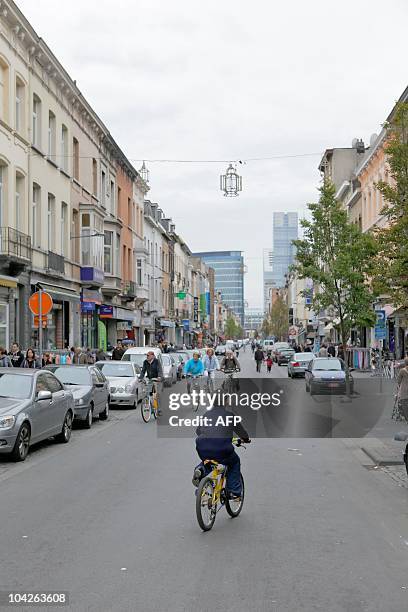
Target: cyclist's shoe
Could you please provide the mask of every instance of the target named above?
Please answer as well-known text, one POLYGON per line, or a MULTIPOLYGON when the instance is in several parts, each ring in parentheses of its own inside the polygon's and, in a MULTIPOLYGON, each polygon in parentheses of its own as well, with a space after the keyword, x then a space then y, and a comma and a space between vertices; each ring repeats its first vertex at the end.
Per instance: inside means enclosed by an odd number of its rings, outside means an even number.
POLYGON ((158 408, 156 411, 157 416, 162 416, 162 410, 158 408))
POLYGON ((198 487, 199 484, 204 475, 204 471, 202 467, 197 467, 194 471, 192 482, 192 484, 196 487, 198 487))
POLYGON ((229 492, 227 495, 228 499, 234 501, 239 502, 241 499, 241 494, 239 494, 239 495, 235 493, 229 492))

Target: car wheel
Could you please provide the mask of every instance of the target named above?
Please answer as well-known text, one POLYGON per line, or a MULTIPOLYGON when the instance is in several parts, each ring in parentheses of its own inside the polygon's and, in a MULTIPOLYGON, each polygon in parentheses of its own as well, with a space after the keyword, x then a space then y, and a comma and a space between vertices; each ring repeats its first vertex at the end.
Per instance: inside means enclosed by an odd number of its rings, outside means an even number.
POLYGON ((26 458, 28 453, 31 435, 30 425, 26 422, 21 425, 18 433, 13 449, 11 453, 11 458, 15 461, 24 461, 26 458))
POLYGON ((71 411, 68 411, 65 417, 61 433, 54 437, 59 442, 64 443, 68 443, 71 437, 72 432, 73 420, 73 416, 71 411))
POLYGON ((105 406, 104 410, 100 413, 99 414, 99 418, 102 420, 107 420, 109 416, 109 400, 107 400, 105 404, 105 406))
POLYGON ((85 421, 84 422, 84 428, 89 429, 92 427, 93 417, 93 406, 91 405, 88 410, 85 421))

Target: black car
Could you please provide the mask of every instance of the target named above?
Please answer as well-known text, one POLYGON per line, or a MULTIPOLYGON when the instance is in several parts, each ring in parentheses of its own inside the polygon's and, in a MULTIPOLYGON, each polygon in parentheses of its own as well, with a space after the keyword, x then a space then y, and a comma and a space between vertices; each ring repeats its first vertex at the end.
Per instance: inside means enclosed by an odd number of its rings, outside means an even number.
POLYGON ((317 394, 343 394, 348 393, 352 394, 354 390, 354 381, 351 374, 351 370, 347 370, 343 360, 335 357, 315 357, 309 364, 305 371, 306 391, 312 395, 317 394))

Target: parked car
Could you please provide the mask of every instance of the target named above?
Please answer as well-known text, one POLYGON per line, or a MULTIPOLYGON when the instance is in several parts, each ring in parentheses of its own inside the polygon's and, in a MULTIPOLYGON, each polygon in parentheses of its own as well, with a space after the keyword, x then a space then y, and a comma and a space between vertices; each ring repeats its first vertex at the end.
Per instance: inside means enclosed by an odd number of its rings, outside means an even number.
POLYGON ((226 352, 226 346, 224 345, 217 345, 215 349, 215 355, 218 356, 224 356, 226 352))
POLYGON ((66 443, 70 440, 74 413, 74 403, 73 394, 65 389, 56 377, 50 372, 42 370, 0 368, 0 454, 9 454, 14 461, 24 461, 31 445, 52 436, 59 442, 66 443))
POLYGON ((137 408, 138 401, 142 400, 145 394, 145 386, 138 379, 141 369, 136 363, 113 360, 111 361, 102 361, 96 362, 95 366, 100 370, 108 381, 109 387, 110 406, 128 406, 132 408, 137 408))
POLYGON ((177 365, 176 361, 172 355, 174 354, 164 353, 161 358, 163 366, 164 384, 166 386, 171 386, 177 382, 177 365))
POLYGON ((46 369, 52 372, 63 385, 66 390, 72 391, 75 405, 74 419, 81 422, 87 429, 91 428, 94 416, 104 420, 108 419, 109 413, 109 385, 107 380, 100 370, 93 365, 52 365, 46 366, 46 369))
POLYGON ((295 353, 294 349, 286 342, 276 342, 272 347, 272 358, 279 366, 283 364, 287 364, 291 360, 295 353))
POLYGON ((292 378, 299 376, 305 377, 305 370, 308 366, 310 361, 314 358, 314 354, 309 352, 304 353, 295 353, 291 360, 288 363, 288 376, 292 378))
POLYGON ((312 394, 323 394, 327 393, 342 394, 348 392, 353 393, 354 389, 354 381, 350 372, 346 370, 345 363, 341 359, 334 357, 315 357, 310 361, 305 373, 306 391, 312 394))

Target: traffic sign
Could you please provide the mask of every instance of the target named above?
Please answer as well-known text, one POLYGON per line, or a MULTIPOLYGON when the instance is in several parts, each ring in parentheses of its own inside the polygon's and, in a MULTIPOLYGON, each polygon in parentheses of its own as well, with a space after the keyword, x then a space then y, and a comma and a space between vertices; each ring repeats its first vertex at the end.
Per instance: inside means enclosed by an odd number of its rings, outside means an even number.
POLYGON ((186 295, 186 292, 181 291, 177 293, 176 294, 177 298, 180 299, 185 299, 186 295))
MULTIPOLYGON (((35 328, 39 328, 40 326, 39 321, 40 323, 40 316, 36 315, 34 315, 34 326, 35 328)), ((48 319, 48 315, 42 315, 41 320, 42 318, 42 326, 44 329, 47 325, 48 319)))
POLYGON ((375 335, 375 339, 378 340, 382 340, 386 339, 386 314, 385 310, 378 310, 374 312, 376 312, 375 335))
POLYGON ((30 296, 28 304, 30 309, 33 314, 39 316, 41 311, 41 315, 47 315, 52 309, 53 305, 53 301, 51 296, 47 293, 43 291, 37 291, 30 296))

